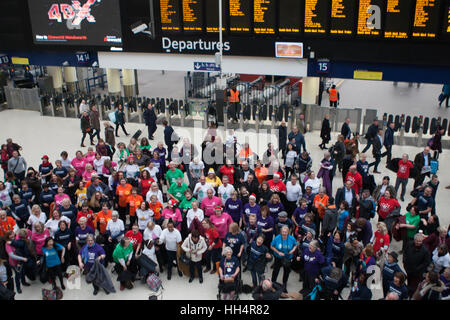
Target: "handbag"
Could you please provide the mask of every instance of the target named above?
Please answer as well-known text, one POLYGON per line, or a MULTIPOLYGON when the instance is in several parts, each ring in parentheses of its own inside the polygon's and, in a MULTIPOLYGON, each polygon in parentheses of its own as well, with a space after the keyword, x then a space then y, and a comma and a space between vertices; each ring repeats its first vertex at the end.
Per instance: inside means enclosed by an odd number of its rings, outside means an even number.
MULTIPOLYGON (((291 267, 291 263, 292 263, 290 259, 286 258, 286 257, 285 255, 281 260, 281 265, 285 268, 289 268, 291 267)), ((288 253, 284 254, 286 255, 288 253)))
POLYGON ((42 299, 45 300, 61 300, 63 296, 63 293, 61 289, 57 287, 56 289, 50 290, 46 289, 42 289, 42 299))
MULTIPOLYGON (((181 254, 179 259, 181 263, 188 265, 189 265, 189 264, 191 260, 189 257, 188 258, 186 252, 182 251, 184 252, 181 254)), ((189 250, 190 248, 190 240, 189 242, 189 250)))
POLYGON ((156 292, 161 288, 163 288, 161 279, 154 273, 151 273, 147 278, 146 282, 149 287, 152 291, 156 292))

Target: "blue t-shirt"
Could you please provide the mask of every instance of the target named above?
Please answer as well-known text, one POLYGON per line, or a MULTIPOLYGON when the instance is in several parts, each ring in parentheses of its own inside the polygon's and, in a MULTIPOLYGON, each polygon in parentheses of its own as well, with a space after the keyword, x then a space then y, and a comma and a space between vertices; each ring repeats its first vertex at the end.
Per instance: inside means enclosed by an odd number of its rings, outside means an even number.
POLYGON ((54 174, 61 178, 63 178, 67 176, 68 172, 68 170, 64 167, 58 168, 56 167, 53 171, 54 174))
POLYGON ((226 259, 226 257, 222 257, 220 264, 221 265, 219 265, 222 270, 223 274, 225 278, 229 277, 235 273, 237 268, 240 266, 240 262, 238 258, 234 256, 232 256, 230 260, 226 259))
POLYGON ((60 259, 57 251, 61 251, 64 247, 57 243, 54 243, 54 247, 52 249, 48 249, 44 247, 42 249, 46 262, 46 266, 50 268, 57 266, 61 264, 61 260, 60 259))
POLYGON ((251 245, 251 247, 249 257, 249 261, 257 261, 261 256, 266 254, 268 252, 268 248, 267 247, 263 245, 259 246, 255 243, 257 242, 253 242, 251 245))
POLYGON ((424 196, 423 192, 422 194, 421 192, 418 197, 417 204, 416 204, 418 208, 419 211, 423 211, 433 207, 433 200, 432 196, 424 196))
POLYGON ((239 253, 241 245, 245 245, 245 240, 241 233, 234 235, 231 233, 227 233, 225 237, 225 244, 226 248, 227 246, 231 248, 233 251, 233 256, 237 256, 239 253))
POLYGON ((346 211, 341 212, 339 216, 338 228, 341 232, 344 226, 345 221, 347 218, 349 214, 348 210, 344 210, 346 211))
POLYGON ((406 286, 407 285, 404 285, 400 287, 396 285, 395 285, 393 281, 391 281, 389 285, 388 292, 388 293, 392 292, 396 293, 399 297, 401 301, 402 300, 408 299, 408 290, 406 286))
MULTIPOLYGON (((279 251, 283 253, 287 259, 291 259, 294 255, 288 253, 295 247, 297 243, 296 239, 292 236, 288 235, 287 239, 283 239, 281 234, 278 234, 273 240, 271 244, 271 246, 275 248, 279 251)), ((274 254, 277 258, 281 259, 283 258, 279 256, 277 252, 274 252, 274 254)))

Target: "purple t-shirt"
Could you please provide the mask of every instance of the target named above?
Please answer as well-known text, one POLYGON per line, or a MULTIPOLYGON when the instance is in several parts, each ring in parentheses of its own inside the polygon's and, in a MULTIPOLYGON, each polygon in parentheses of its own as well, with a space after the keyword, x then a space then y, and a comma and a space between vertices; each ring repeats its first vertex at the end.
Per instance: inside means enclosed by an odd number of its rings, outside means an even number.
POLYGON ((232 217, 233 221, 238 223, 242 215, 243 209, 242 201, 239 198, 235 201, 230 198, 228 198, 225 203, 224 213, 225 212, 229 214, 232 217))
POLYGON ((312 276, 316 276, 319 274, 321 265, 325 262, 325 260, 322 254, 318 249, 314 253, 310 252, 309 248, 306 248, 303 253, 303 254, 305 273, 312 276))
POLYGON ((278 215, 279 212, 285 211, 283 204, 280 203, 276 204, 267 203, 267 205, 269 209, 270 215, 275 219, 278 215))
MULTIPOLYGON (((92 247, 89 247, 87 243, 81 250, 81 253, 82 259, 86 269, 88 270, 92 267, 94 263, 96 258, 100 256, 105 254, 104 250, 99 244, 95 243, 92 247)), ((104 259, 103 259, 99 261, 102 262, 100 263, 104 264, 104 259)))
POLYGON ((308 208, 302 209, 301 207, 297 207, 293 213, 293 218, 299 225, 302 220, 303 220, 305 216, 308 211, 308 208))
MULTIPOLYGON (((264 218, 261 216, 258 217, 258 219, 257 224, 263 229, 269 229, 274 227, 274 220, 270 215, 265 218, 264 218)), ((267 241, 271 241, 273 236, 273 231, 269 231, 271 232, 263 232, 264 236, 267 241)))
POLYGON ((257 204, 256 203, 253 207, 248 203, 244 205, 243 210, 243 211, 245 218, 246 223, 248 223, 249 217, 252 214, 256 214, 257 218, 257 220, 260 216, 260 206, 257 204))

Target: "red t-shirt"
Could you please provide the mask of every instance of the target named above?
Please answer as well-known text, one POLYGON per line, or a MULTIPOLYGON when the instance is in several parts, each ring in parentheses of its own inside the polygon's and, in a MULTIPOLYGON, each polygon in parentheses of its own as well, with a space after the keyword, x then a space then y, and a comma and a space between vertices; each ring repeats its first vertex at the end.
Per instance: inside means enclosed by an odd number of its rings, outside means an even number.
POLYGON ((278 183, 274 183, 273 179, 268 181, 269 187, 269 189, 273 192, 279 192, 286 191, 286 187, 284 183, 283 183, 280 179, 278 183))
MULTIPOLYGON (((220 237, 219 236, 219 234, 216 228, 210 228, 206 230, 205 231, 205 235, 207 242, 207 246, 209 246, 213 244, 216 238, 220 237)), ((222 245, 222 241, 219 239, 215 245, 213 245, 213 249, 221 248, 223 244, 222 245)))
POLYGON ((363 185, 362 176, 357 171, 354 175, 350 172, 348 172, 346 176, 346 177, 345 181, 349 180, 353 182, 353 189, 354 189, 356 194, 359 194, 360 187, 361 189, 363 185))
POLYGON ((389 247, 390 242, 390 238, 388 233, 384 235, 383 235, 378 231, 376 231, 375 234, 375 242, 373 246, 374 252, 375 253, 377 253, 379 249, 385 246, 389 247))
POLYGON ((393 211, 396 207, 400 207, 400 206, 399 202, 395 199, 391 198, 388 200, 383 196, 382 196, 379 201, 378 204, 378 213, 381 218, 385 219, 388 214, 393 211))
POLYGON ((409 178, 410 173, 410 169, 414 167, 415 166, 411 163, 413 162, 408 161, 405 163, 404 164, 403 160, 400 160, 398 164, 399 169, 398 167, 397 176, 398 178, 407 179, 409 178))
POLYGON ((232 186, 234 183, 234 177, 233 177, 235 170, 233 167, 228 167, 225 165, 220 168, 220 173, 223 175, 221 176, 226 176, 229 178, 229 182, 232 186))
POLYGON ((138 246, 138 245, 142 243, 143 237, 141 233, 139 232, 136 233, 138 234, 133 234, 133 232, 134 231, 130 230, 129 231, 125 233, 125 237, 129 238, 132 243, 133 247, 133 250, 136 250, 138 246))
POLYGON ((153 178, 150 177, 149 179, 141 179, 141 196, 145 198, 147 193, 149 190, 152 183, 155 182, 153 178))

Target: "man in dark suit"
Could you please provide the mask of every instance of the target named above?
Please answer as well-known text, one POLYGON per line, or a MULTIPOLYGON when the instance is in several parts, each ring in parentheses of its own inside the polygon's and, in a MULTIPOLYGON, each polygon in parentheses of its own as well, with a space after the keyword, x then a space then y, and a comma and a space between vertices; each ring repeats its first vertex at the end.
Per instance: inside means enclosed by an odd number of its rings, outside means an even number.
POLYGON ((377 135, 378 129, 378 121, 376 118, 373 122, 373 124, 369 126, 368 130, 365 137, 367 140, 367 144, 365 148, 363 149, 362 153, 365 153, 369 149, 373 142, 373 141, 377 135))
POLYGON ((254 170, 250 169, 247 161, 243 161, 242 166, 242 167, 238 169, 239 187, 243 185, 248 179, 248 175, 252 175, 255 176, 255 174, 254 170))
POLYGON ((148 128, 148 137, 151 141, 152 140, 154 139, 153 135, 154 133, 157 129, 156 120, 157 122, 157 117, 154 110, 152 105, 149 103, 146 110, 144 111, 143 115, 145 123, 145 124, 148 128))
POLYGON ((295 144, 297 153, 299 154, 302 152, 302 148, 303 146, 303 151, 306 151, 306 145, 304 136, 299 131, 298 127, 294 125, 293 129, 294 130, 290 132, 288 136, 289 141, 292 142, 293 138, 295 140, 294 143, 295 144))
POLYGON ((389 123, 384 136, 384 141, 383 143, 387 151, 382 154, 382 157, 387 156, 386 163, 387 164, 391 161, 392 155, 392 147, 394 143, 394 132, 395 124, 396 123, 393 122, 389 123))
POLYGON ((283 120, 278 128, 279 151, 280 149, 282 152, 282 158, 285 159, 287 143, 287 129, 286 124, 283 120))
POLYGON ((375 166, 373 173, 375 174, 379 174, 380 173, 378 170, 378 166, 381 160, 382 156, 381 150, 383 145, 382 136, 383 130, 379 128, 378 133, 375 137, 372 142, 373 146, 372 152, 375 159, 375 161, 368 165, 370 166, 368 167, 375 166))
POLYGON ((336 207, 337 205, 338 209, 342 201, 347 201, 347 202, 349 206, 349 210, 353 215, 356 211, 356 203, 359 199, 359 195, 356 194, 354 189, 353 187, 353 183, 350 179, 345 183, 344 187, 338 189, 336 193, 335 201, 336 207))
POLYGON ((350 118, 346 118, 345 121, 342 126, 341 130, 341 134, 343 135, 345 139, 351 139, 351 130, 349 125, 350 121, 350 118))
POLYGON ((431 169, 430 164, 431 159, 430 152, 430 147, 426 146, 423 152, 418 153, 415 157, 414 162, 414 164, 418 171, 418 174, 415 179, 414 185, 414 189, 423 183, 425 177, 430 176, 431 169))
POLYGON ((178 142, 174 133, 174 129, 169 125, 167 120, 164 120, 162 124, 163 124, 164 130, 164 139, 166 146, 167 144, 168 156, 168 161, 171 161, 172 152, 173 148, 173 145, 178 142))

